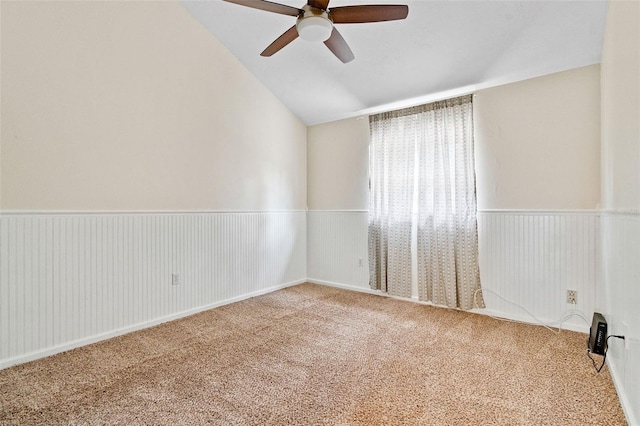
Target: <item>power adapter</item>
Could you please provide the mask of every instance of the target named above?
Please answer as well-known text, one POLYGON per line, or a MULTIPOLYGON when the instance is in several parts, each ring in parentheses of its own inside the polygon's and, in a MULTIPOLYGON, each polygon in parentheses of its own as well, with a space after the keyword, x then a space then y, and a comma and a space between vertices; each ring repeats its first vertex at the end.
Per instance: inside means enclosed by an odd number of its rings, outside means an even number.
POLYGON ((588 346, 589 352, 599 355, 604 355, 606 350, 607 332, 607 324, 606 320, 602 314, 595 312, 593 315, 592 325, 591 325, 589 338, 588 342, 588 346))
POLYGON ((626 337, 619 335, 613 335, 607 336, 607 324, 606 320, 602 314, 595 312, 593 316, 592 325, 591 325, 589 338, 587 342, 588 347, 587 354, 591 360, 598 374, 605 365, 607 352, 607 343, 609 338, 616 338, 624 340, 626 337), (602 364, 598 367, 596 366, 595 361, 591 355, 591 353, 603 356, 602 364))

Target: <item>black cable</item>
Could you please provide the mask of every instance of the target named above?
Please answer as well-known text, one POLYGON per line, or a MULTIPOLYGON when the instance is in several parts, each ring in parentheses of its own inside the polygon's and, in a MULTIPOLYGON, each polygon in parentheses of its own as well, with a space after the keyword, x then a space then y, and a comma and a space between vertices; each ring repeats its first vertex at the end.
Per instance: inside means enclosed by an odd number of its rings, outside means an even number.
POLYGON ((597 372, 598 373, 600 373, 606 361, 606 358, 608 350, 608 342, 609 338, 613 338, 612 337, 624 340, 625 338, 624 336, 618 335, 610 335, 606 338, 605 343, 605 347, 602 364, 599 368, 597 367, 594 359, 591 355, 591 353, 589 349, 587 349, 587 354, 588 356, 591 360, 593 365, 597 372))
POLYGON ((595 361, 595 359, 591 356, 591 352, 587 349, 587 354, 588 356, 591 360, 595 370, 596 370, 599 374, 602 369, 605 363, 606 359, 606 351, 605 351, 602 363, 600 367, 597 367, 595 361))

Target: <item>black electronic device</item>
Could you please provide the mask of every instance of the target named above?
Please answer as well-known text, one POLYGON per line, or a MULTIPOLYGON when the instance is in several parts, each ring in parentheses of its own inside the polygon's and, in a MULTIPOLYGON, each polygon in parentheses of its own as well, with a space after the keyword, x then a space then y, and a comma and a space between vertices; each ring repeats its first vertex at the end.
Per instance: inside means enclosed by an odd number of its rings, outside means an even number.
POLYGON ((600 355, 604 355, 606 351, 607 329, 607 323, 603 315, 596 312, 593 314, 593 318, 588 342, 588 348, 590 352, 596 354, 600 355))

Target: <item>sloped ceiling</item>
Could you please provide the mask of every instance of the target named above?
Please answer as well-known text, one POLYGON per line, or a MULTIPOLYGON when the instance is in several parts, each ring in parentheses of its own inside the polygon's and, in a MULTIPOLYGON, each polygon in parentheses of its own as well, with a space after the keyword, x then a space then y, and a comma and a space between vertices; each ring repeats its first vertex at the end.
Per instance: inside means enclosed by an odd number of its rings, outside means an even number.
MULTIPOLYGON (((181 1, 185 8, 219 40, 300 119, 309 125, 426 102, 475 90, 593 64, 600 62, 607 6, 606 1, 462 1, 331 0, 330 6, 369 4, 409 4, 409 15, 405 21, 359 24, 342 24, 336 26, 350 46, 356 57, 354 61, 343 65, 322 43, 313 43, 298 39, 270 58, 260 57, 262 50, 295 23, 295 18, 240 6, 218 0, 208 1, 181 1)), ((282 4, 301 8, 305 0, 280 0, 282 4)))

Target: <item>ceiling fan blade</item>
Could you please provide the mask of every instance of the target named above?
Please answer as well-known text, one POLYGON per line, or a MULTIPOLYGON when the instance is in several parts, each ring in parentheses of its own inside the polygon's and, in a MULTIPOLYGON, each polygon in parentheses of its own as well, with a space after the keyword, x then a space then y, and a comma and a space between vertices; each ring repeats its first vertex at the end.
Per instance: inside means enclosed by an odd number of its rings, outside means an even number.
POLYGON ((329 0, 308 0, 308 5, 315 8, 325 10, 327 9, 329 2, 329 0))
POLYGON ((223 0, 227 2, 249 7, 266 11, 280 14, 292 16, 297 16, 304 12, 303 11, 294 7, 289 6, 271 2, 263 0, 223 0))
POLYGON ((388 21, 405 19, 408 14, 408 5, 363 5, 359 6, 347 6, 331 8, 329 14, 333 22, 337 24, 356 23, 362 23, 388 21))
POLYGON ((354 55, 348 45, 344 39, 334 26, 330 38, 323 43, 334 53, 334 55, 344 63, 348 63, 354 59, 354 55))
POLYGON ((288 30, 279 37, 266 48, 261 54, 261 56, 267 57, 271 56, 283 48, 297 38, 298 38, 298 33, 295 25, 288 30))

